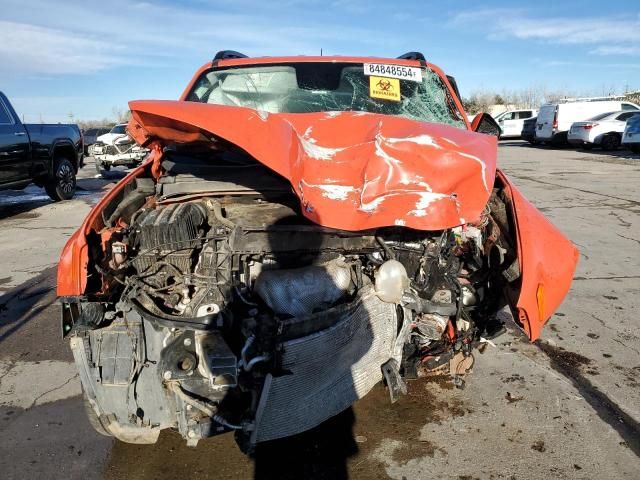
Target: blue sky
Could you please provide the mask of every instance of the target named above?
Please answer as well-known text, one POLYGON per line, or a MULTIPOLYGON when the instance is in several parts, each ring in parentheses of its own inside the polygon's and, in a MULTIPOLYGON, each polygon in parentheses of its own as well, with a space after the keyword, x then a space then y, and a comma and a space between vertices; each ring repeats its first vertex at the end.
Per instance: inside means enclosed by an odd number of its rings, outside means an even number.
POLYGON ((456 2, 344 0, 196 0, 170 1, 0 0, 0 86, 27 121, 67 121, 69 112, 77 119, 88 120, 111 116, 113 107, 126 108, 127 100, 147 98, 176 99, 196 69, 221 49, 235 49, 250 55, 318 54, 322 47, 325 54, 395 56, 410 50, 421 50, 427 58, 455 76, 464 96, 478 89, 519 89, 531 86, 564 89, 583 94, 599 94, 622 91, 626 86, 640 90, 640 0, 609 1, 604 9, 598 0, 564 1, 537 0, 534 7, 517 7, 518 2, 460 0, 456 2))

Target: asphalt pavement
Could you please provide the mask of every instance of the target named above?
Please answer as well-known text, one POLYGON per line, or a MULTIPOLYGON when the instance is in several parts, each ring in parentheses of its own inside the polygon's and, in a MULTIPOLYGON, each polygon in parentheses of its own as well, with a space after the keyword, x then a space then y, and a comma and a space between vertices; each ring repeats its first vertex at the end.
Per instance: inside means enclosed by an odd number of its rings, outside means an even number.
POLYGON ((531 147, 518 141, 500 143, 499 165, 525 194, 582 250, 571 292, 544 330, 542 341, 531 345, 511 323, 508 332, 479 354, 463 389, 455 388, 446 376, 409 382, 409 394, 391 406, 381 385, 350 409, 312 431, 290 439, 263 444, 251 460, 238 451, 231 434, 201 441, 197 448, 188 448, 177 434, 165 432, 155 446, 126 445, 95 433, 84 415, 79 381, 68 346, 61 338, 58 307, 55 297, 55 269, 62 246, 99 198, 124 174, 113 170, 106 179, 96 178, 90 159, 78 178, 79 193, 71 202, 53 203, 34 185, 21 192, 0 192, 0 444, 0 479, 46 478, 53 479, 184 479, 279 479, 539 479, 640 478, 640 167, 640 156, 624 151, 606 153, 531 147))

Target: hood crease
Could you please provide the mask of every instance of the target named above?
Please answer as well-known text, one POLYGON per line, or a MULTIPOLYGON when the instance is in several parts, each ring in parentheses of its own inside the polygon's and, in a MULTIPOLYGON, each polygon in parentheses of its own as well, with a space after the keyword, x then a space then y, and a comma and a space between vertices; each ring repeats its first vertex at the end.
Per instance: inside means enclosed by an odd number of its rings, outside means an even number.
POLYGON ((280 175, 288 179, 300 200, 302 213, 312 221, 326 227, 353 231, 399 225, 421 230, 440 230, 478 219, 488 200, 495 179, 497 143, 494 137, 442 124, 422 122, 406 118, 363 112, 327 112, 298 114, 276 113, 264 114, 248 108, 179 101, 136 101, 130 103, 132 118, 129 125, 129 133, 140 145, 199 142, 221 139, 240 147, 258 161, 280 175))

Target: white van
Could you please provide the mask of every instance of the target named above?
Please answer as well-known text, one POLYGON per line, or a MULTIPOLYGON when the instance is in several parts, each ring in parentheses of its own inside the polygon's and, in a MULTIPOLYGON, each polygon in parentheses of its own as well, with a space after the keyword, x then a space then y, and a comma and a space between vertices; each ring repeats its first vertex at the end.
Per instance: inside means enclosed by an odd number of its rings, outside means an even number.
POLYGON ((537 116, 537 110, 533 109, 524 109, 522 110, 511 110, 501 113, 495 118, 502 130, 501 138, 520 138, 524 124, 524 120, 537 116))
POLYGON ((572 124, 576 122, 587 120, 597 115, 609 112, 613 112, 623 110, 640 110, 639 106, 627 101, 595 100, 589 101, 569 101, 558 103, 551 103, 542 105, 539 111, 537 119, 535 136, 536 140, 557 145, 562 145, 567 143, 567 134, 572 124))

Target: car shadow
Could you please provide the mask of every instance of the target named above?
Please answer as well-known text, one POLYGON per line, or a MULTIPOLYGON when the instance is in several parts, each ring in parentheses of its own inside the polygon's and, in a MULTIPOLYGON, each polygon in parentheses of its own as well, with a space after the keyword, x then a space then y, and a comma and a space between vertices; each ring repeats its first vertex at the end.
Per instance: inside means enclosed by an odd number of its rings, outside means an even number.
POLYGON ((37 218, 41 214, 29 211, 53 202, 43 189, 31 184, 23 190, 14 191, 8 190, 0 192, 0 220, 12 217, 19 219, 37 218))
POLYGON ((24 361, 34 361, 41 360, 43 355, 48 359, 71 361, 72 356, 66 342, 59 341, 51 342, 51 338, 60 338, 61 334, 60 318, 61 312, 61 307, 56 301, 56 267, 48 267, 38 275, 18 286, 3 292, 0 298, 0 351, 3 355, 16 354, 24 361))
POLYGON ((630 150, 624 149, 617 149, 619 150, 607 151, 601 151, 601 153, 607 154, 621 159, 636 160, 640 161, 640 153, 635 153, 630 150))
POLYGON ((114 441, 102 475, 105 480, 119 480, 125 478, 134 478, 138 480, 154 480, 158 478, 187 478, 195 476, 203 480, 211 479, 220 480, 232 479, 285 480, 343 480, 348 478, 348 461, 359 453, 352 429, 355 421, 354 409, 350 408, 313 429, 298 435, 260 444, 253 459, 242 453, 235 443, 232 434, 224 434, 202 440, 196 448, 186 446, 186 442, 176 431, 166 430, 161 433, 157 443, 153 445, 138 445, 114 441))
POLYGON ((312 430, 293 436, 259 444, 256 450, 254 480, 295 480, 302 479, 325 480, 345 480, 349 478, 347 466, 348 459, 358 454, 358 448, 353 431, 355 416, 353 408, 348 409, 326 421, 312 430))

